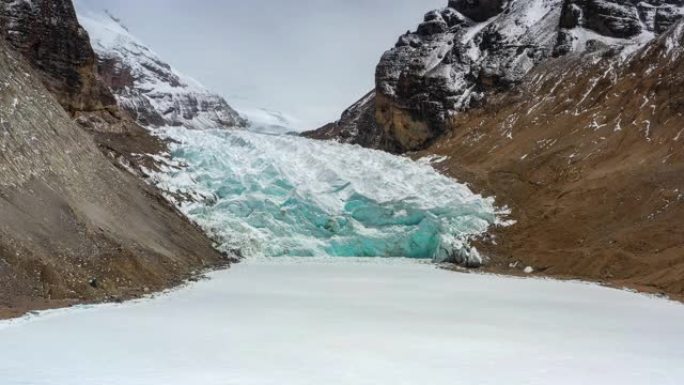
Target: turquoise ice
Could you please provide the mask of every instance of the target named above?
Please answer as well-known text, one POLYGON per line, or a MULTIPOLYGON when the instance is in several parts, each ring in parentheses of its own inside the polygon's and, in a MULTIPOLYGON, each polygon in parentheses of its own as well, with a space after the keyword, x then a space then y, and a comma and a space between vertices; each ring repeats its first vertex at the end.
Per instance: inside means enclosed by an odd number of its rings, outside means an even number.
POLYGON ((443 260, 454 257, 480 258, 467 245, 468 238, 487 230, 497 219, 493 201, 472 193, 466 186, 438 173, 426 162, 416 162, 407 158, 344 144, 316 141, 289 135, 276 135, 245 131, 189 131, 183 128, 169 128, 163 133, 177 141, 172 147, 173 160, 183 165, 181 169, 172 168, 155 176, 155 181, 175 198, 182 211, 216 237, 224 250, 240 250, 246 256, 363 256, 429 258, 443 260))

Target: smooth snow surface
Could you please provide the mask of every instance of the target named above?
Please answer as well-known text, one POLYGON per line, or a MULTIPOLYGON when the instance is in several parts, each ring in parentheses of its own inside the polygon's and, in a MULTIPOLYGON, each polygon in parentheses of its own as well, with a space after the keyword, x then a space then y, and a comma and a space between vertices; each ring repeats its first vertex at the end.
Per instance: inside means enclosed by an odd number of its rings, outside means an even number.
POLYGON ((503 385, 653 384, 676 385, 684 384, 684 305, 587 284, 463 274, 440 270, 430 264, 400 260, 299 259, 283 258, 269 261, 254 260, 214 274, 212 279, 158 298, 134 303, 50 312, 37 317, 0 324, 0 382, 4 385, 305 385, 421 385, 503 385))
POLYGON ((474 194, 465 186, 438 173, 428 164, 359 147, 330 142, 316 141, 289 135, 276 135, 245 131, 212 130, 199 132, 180 128, 165 128, 160 134, 177 140, 172 152, 173 160, 188 165, 180 170, 171 168, 155 176, 156 182, 163 190, 174 192, 169 196, 176 199, 183 212, 221 240, 224 250, 239 250, 246 256, 394 256, 443 260, 449 257, 479 259, 477 252, 467 247, 468 237, 485 232, 497 219, 493 201, 474 194), (191 197, 191 202, 185 201, 179 197, 191 197))

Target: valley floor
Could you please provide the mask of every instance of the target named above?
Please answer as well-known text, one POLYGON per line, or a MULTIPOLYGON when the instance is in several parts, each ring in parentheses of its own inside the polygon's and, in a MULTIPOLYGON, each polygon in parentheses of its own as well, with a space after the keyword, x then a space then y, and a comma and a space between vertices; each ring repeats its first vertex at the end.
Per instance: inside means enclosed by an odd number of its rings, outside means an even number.
POLYGON ((566 384, 679 384, 683 382, 684 307, 679 303, 583 283, 470 274, 456 274, 427 263, 401 259, 283 258, 268 260, 255 258, 226 271, 213 273, 211 278, 171 293, 136 302, 50 311, 41 315, 0 323, 0 371, 3 385, 110 384, 243 384, 421 384, 566 384))

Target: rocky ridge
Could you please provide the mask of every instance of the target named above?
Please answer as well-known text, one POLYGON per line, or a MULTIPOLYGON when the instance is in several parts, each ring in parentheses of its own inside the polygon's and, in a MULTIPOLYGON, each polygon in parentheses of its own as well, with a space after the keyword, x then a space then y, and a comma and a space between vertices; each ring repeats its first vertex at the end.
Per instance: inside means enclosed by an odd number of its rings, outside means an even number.
POLYGON ((408 32, 400 37, 395 47, 383 55, 376 69, 375 99, 354 105, 336 122, 306 135, 314 137, 335 137, 343 141, 398 152, 420 150, 450 129, 450 118, 459 113, 485 105, 488 96, 514 88, 529 71, 551 58, 569 54, 608 49, 621 52, 623 57, 663 32, 684 14, 684 4, 677 0, 637 2, 610 1, 530 0, 505 1, 499 0, 452 0, 445 9, 428 12, 415 32, 408 32), (359 122, 358 117, 375 117, 359 122))
POLYGON ((18 0, 2 0, 0 4, 0 33, 13 48, 22 53, 39 75, 44 84, 71 116, 78 120, 88 129, 106 132, 124 132, 135 129, 118 108, 114 96, 97 78, 97 58, 89 42, 88 34, 78 22, 72 1, 18 0))
POLYGON ((447 174, 470 183, 476 190, 496 195, 498 201, 509 206, 517 223, 509 228, 494 229, 490 238, 481 241, 477 248, 490 257, 489 269, 515 274, 530 265, 537 273, 559 277, 588 279, 684 298, 684 232, 679 224, 684 214, 684 20, 619 63, 605 51, 554 59, 532 70, 516 91, 492 96, 485 106, 454 117, 450 124, 457 127, 414 156, 437 155, 445 159, 434 166, 447 174))
POLYGON ((194 80, 179 73, 130 33, 120 20, 107 13, 99 14, 84 12, 79 15, 79 19, 88 32, 98 58, 97 65, 99 76, 115 96, 119 106, 129 113, 138 123, 146 127, 182 126, 192 129, 203 129, 243 127, 248 123, 220 96, 211 92, 194 80))

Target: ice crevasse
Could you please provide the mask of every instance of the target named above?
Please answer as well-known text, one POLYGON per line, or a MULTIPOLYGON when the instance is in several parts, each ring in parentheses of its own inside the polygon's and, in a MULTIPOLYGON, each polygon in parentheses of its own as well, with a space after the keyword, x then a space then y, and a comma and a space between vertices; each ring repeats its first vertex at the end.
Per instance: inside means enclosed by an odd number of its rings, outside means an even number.
POLYGON ((162 129, 159 134, 173 139, 171 165, 153 176, 153 182, 166 191, 183 212, 218 239, 222 250, 239 250, 243 256, 363 256, 423 258, 479 265, 481 258, 476 250, 467 245, 471 237, 482 233, 498 222, 500 211, 495 207, 493 199, 474 194, 466 186, 436 172, 429 164, 373 150, 331 142, 315 141, 295 136, 266 134, 243 130, 238 131, 218 130, 198 131, 176 127, 162 129))

